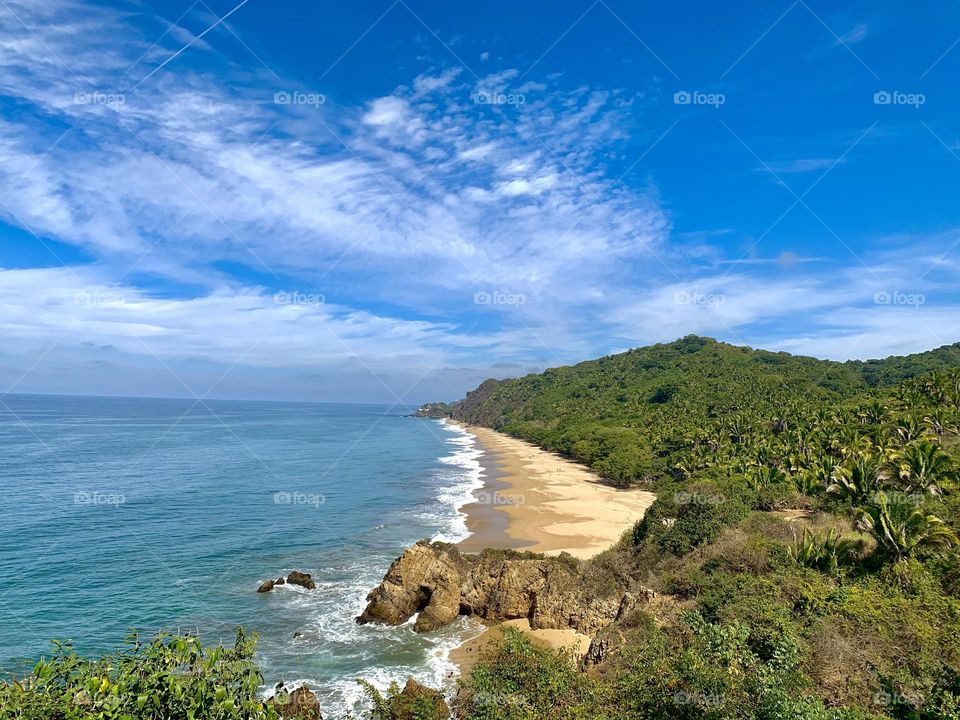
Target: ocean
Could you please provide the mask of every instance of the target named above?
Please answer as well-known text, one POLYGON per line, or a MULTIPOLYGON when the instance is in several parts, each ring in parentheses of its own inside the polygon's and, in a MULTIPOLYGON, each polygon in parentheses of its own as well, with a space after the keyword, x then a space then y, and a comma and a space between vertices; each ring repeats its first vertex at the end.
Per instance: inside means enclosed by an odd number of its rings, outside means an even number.
POLYGON ((366 596, 405 547, 423 537, 454 542, 467 536, 463 507, 482 484, 481 452, 472 436, 441 421, 406 417, 407 409, 361 405, 7 395, 0 405, 0 526, 0 671, 23 673, 58 640, 71 640, 79 653, 92 655, 118 649, 130 628, 148 636, 160 629, 198 631, 205 641, 232 643, 237 625, 259 635, 256 659, 264 671, 265 691, 277 682, 306 683, 318 693, 325 718, 337 718, 363 697, 355 678, 365 678, 381 688, 411 676, 436 688, 450 682, 454 668, 446 658, 448 650, 479 631, 466 619, 428 636, 414 633, 411 624, 395 628, 355 625, 366 596), (258 584, 295 570, 312 573, 318 588, 312 591, 289 585, 258 595, 258 584))

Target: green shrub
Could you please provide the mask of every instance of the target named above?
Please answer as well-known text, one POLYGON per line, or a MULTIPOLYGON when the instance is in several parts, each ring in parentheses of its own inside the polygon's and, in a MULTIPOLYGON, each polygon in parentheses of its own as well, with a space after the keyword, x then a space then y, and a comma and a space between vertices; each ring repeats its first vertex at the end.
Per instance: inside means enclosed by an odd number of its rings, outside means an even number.
POLYGON ((252 659, 256 638, 246 636, 241 627, 233 647, 204 648, 197 636, 162 633, 144 644, 136 634, 127 637, 127 647, 118 653, 95 659, 82 658, 67 644, 54 643, 55 651, 51 658, 39 660, 29 678, 0 684, 0 717, 12 720, 163 720, 178 718, 204 720, 272 720, 278 717, 277 708, 257 697, 263 679, 252 659))
POLYGON ((535 646, 517 630, 507 627, 502 638, 473 669, 468 679, 463 682, 457 703, 458 716, 470 720, 538 720, 542 718, 561 720, 599 720, 605 716, 597 711, 602 702, 598 685, 591 677, 580 672, 573 657, 567 653, 553 651, 535 646))

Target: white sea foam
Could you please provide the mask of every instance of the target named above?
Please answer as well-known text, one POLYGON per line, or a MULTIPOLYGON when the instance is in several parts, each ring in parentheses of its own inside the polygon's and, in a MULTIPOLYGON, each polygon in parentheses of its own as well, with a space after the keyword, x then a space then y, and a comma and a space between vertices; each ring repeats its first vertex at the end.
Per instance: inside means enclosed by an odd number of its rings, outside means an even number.
POLYGON ((463 507, 475 501, 474 493, 484 487, 485 470, 479 460, 483 455, 483 450, 479 447, 475 436, 462 428, 445 420, 440 420, 439 424, 454 436, 445 441, 456 449, 452 454, 439 458, 439 462, 457 469, 440 473, 439 478, 445 485, 437 498, 447 512, 446 523, 431 540, 454 543, 459 542, 469 537, 470 533, 467 527, 467 515, 462 511, 463 507))
MULTIPOLYGON (((288 640, 290 647, 273 648, 273 652, 293 656, 310 653, 313 646, 321 654, 334 653, 348 670, 321 682, 311 678, 313 670, 301 669, 298 681, 284 679, 287 690, 303 683, 317 694, 325 719, 342 720, 350 712, 362 718, 368 703, 366 694, 355 678, 363 678, 384 693, 393 682, 402 687, 410 677, 425 685, 453 691, 459 668, 450 660, 450 651, 484 630, 475 620, 465 618, 428 634, 418 634, 413 631, 414 618, 400 626, 358 625, 353 620, 365 607, 367 593, 379 583, 391 558, 365 557, 318 568, 314 572, 317 590, 310 592, 294 586, 278 586, 279 593, 273 597, 301 616, 302 637, 288 640)), ((469 536, 463 507, 474 501, 474 493, 484 486, 484 471, 480 462, 483 452, 472 434, 451 423, 440 421, 441 428, 450 435, 445 440, 451 452, 437 459, 442 467, 431 481, 436 482, 437 494, 432 505, 417 513, 418 522, 437 529, 433 541, 458 542, 469 536)), ((273 695, 274 687, 264 688, 265 696, 273 695)))

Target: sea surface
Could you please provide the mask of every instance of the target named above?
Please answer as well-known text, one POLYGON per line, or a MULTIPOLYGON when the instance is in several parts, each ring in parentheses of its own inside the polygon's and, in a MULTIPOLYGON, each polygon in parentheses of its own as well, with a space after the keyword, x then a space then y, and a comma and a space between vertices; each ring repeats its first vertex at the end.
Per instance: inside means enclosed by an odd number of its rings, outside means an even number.
POLYGON ((382 687, 411 676, 437 687, 452 680, 447 651, 478 631, 465 620, 428 636, 414 634, 411 624, 395 628, 356 625, 353 618, 363 609, 365 596, 404 547, 421 538, 456 541, 468 535, 461 508, 482 484, 481 453, 472 436, 444 422, 406 417, 407 409, 387 406, 7 395, 0 406, 0 670, 21 674, 50 649, 51 639, 71 640, 79 653, 92 655, 117 649, 130 628, 149 635, 160 629, 199 631, 204 640, 232 643, 237 625, 260 635, 256 659, 264 670, 265 692, 277 682, 305 681, 318 692, 325 717, 336 718, 363 696, 355 678, 365 678, 382 687), (319 586, 312 592, 288 584, 264 595, 255 592, 261 582, 296 569, 311 573, 319 586))

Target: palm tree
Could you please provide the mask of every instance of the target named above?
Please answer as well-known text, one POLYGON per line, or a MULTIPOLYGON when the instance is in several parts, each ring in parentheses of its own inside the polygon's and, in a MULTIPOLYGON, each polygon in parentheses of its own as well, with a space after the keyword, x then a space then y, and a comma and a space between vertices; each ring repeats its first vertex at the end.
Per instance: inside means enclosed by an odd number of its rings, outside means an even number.
POLYGON ((929 415, 924 417, 924 421, 929 427, 932 433, 939 438, 943 435, 946 429, 946 423, 942 412, 939 409, 929 415))
POLYGON ((957 479, 957 470, 950 455, 941 449, 938 445, 927 440, 920 440, 907 446, 895 461, 900 478, 907 483, 906 492, 921 491, 939 495, 942 483, 957 479))
POLYGON ((795 481, 798 492, 808 495, 815 495, 822 491, 830 484, 832 475, 836 469, 836 461, 828 455, 821 455, 807 467, 803 468, 795 477, 795 481))
POLYGON ((894 426, 894 432, 900 443, 905 445, 917 439, 922 433, 922 426, 915 418, 908 416, 897 421, 894 426))
POLYGON ((878 492, 867 506, 861 509, 857 527, 873 536, 877 543, 878 551, 882 556, 899 563, 918 554, 933 553, 952 547, 957 541, 956 537, 940 518, 926 514, 914 503, 904 496, 899 494, 891 498, 885 492, 878 492))
POLYGON ((831 475, 832 483, 827 487, 826 492, 856 503, 883 489, 889 483, 889 474, 886 463, 876 456, 871 455, 858 458, 848 465, 836 467, 831 475))
POLYGON ((882 423, 886 418, 888 411, 886 407, 878 400, 874 399, 870 404, 860 408, 858 412, 858 417, 862 425, 877 425, 882 423))
POLYGON ((849 538, 842 538, 838 536, 836 529, 831 528, 826 534, 812 533, 809 528, 804 528, 802 538, 795 540, 794 544, 787 549, 788 555, 797 563, 810 568, 835 573, 840 565, 850 563, 862 546, 862 542, 849 538))

